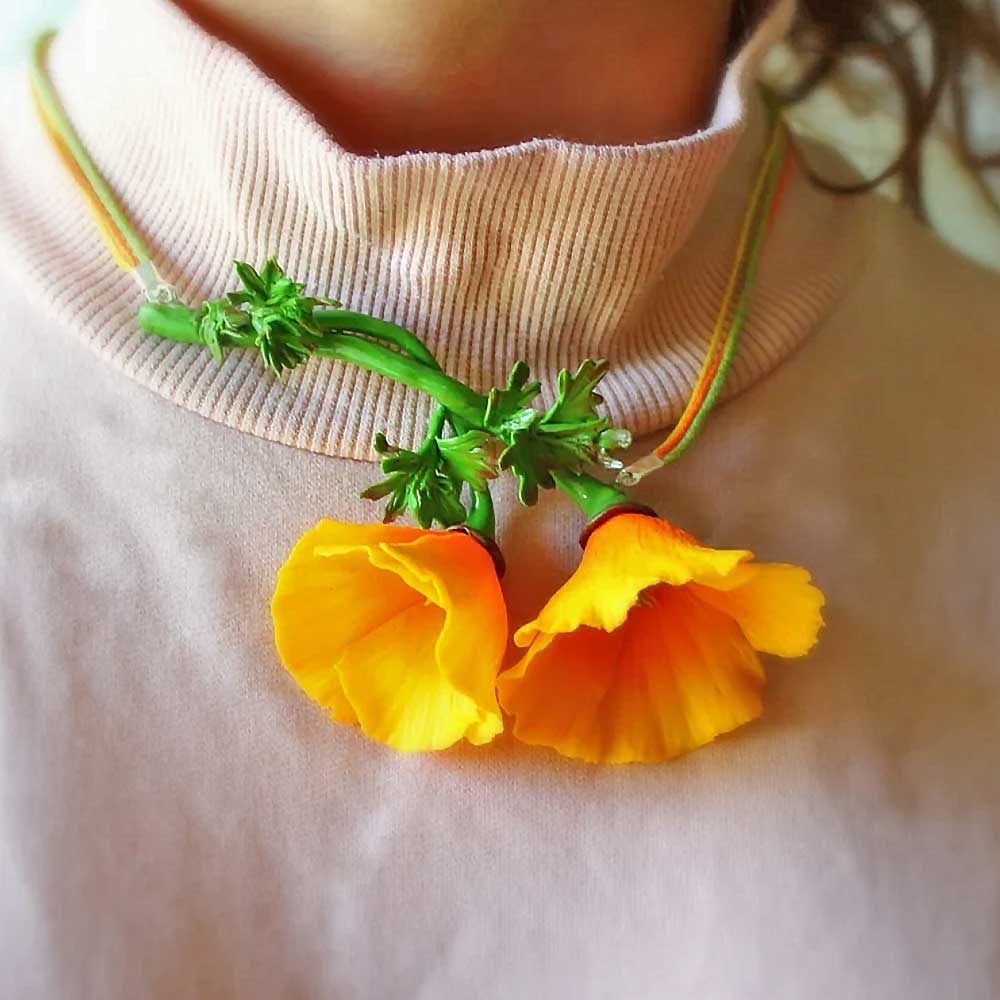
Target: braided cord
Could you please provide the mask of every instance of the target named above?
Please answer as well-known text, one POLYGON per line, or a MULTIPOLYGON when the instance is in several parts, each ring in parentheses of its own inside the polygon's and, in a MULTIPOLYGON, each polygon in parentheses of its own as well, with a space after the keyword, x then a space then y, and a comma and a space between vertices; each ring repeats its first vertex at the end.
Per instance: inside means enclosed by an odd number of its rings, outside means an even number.
POLYGON ((740 228, 734 260, 726 285, 722 302, 701 369, 696 379, 686 406, 666 439, 652 451, 621 471, 618 477, 619 485, 633 486, 646 475, 674 461, 687 451, 700 432, 726 381, 747 315, 764 239, 777 212, 792 164, 785 129, 779 118, 775 115, 767 147, 753 185, 747 210, 740 228))

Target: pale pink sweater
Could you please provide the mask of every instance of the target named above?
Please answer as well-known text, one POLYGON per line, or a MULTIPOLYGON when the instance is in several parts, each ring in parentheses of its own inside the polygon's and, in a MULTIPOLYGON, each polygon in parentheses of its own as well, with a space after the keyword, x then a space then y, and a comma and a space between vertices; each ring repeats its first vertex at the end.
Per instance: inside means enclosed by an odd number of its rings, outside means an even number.
MULTIPOLYGON (((828 628, 815 654, 796 664, 770 664, 764 719, 670 765, 600 770, 501 737, 489 747, 404 757, 328 721, 283 671, 273 649, 268 604, 276 570, 298 536, 322 516, 365 521, 377 513, 356 494, 377 475, 369 446, 377 428, 412 441, 427 411, 422 399, 371 376, 319 361, 278 385, 253 356, 232 352, 220 369, 202 352, 136 331, 137 287, 111 263, 77 194, 40 132, 20 68, 0 87, 0 547, 0 964, 4 995, 38 998, 510 998, 762 1000, 990 1000, 999 994, 1000 794, 997 392, 998 279, 953 256, 898 209, 876 199, 831 199, 795 176, 768 244, 731 398, 684 460, 644 482, 636 495, 706 541, 808 566, 827 595, 828 628)), ((726 71, 711 122, 698 134, 649 146, 604 149, 545 139, 479 154, 368 159, 343 153, 279 87, 162 0, 86 0, 52 49, 53 78, 95 159, 156 251, 157 264, 189 300, 232 288, 231 259, 276 255, 309 288, 414 328, 453 373, 486 389, 523 356, 544 380, 588 354, 611 358, 606 394, 612 415, 653 442, 684 402, 715 314, 763 131, 750 83, 761 50, 787 27, 790 4, 780 2, 726 71)), ((579 514, 554 493, 526 512, 504 481, 497 502, 512 627, 531 616, 578 562, 579 514)))
MULTIPOLYGON (((379 159, 355 156, 336 146, 309 115, 239 53, 204 34, 174 8, 150 0, 89 2, 53 47, 50 62, 55 84, 89 151, 156 254, 160 268, 192 302, 231 289, 234 257, 260 263, 270 253, 311 290, 407 326, 427 341, 445 369, 480 389, 504 382, 513 362, 522 357, 545 383, 584 357, 607 357, 613 369, 603 388, 612 417, 641 433, 676 418, 703 356, 723 292, 761 141, 744 135, 754 70, 761 53, 788 26, 791 4, 779 4, 728 68, 710 122, 697 135, 643 146, 598 147, 552 139, 465 155, 417 154, 379 159)), ((406 443, 421 435, 431 405, 425 397, 350 368, 318 362, 292 374, 284 387, 261 372, 253 356, 233 354, 220 370, 209 357, 134 335, 130 281, 115 271, 94 232, 80 226, 80 200, 49 157, 23 182, 37 184, 41 170, 57 198, 45 198, 49 226, 32 225, 32 199, 10 191, 10 212, 34 236, 21 255, 33 280, 59 287, 56 303, 64 317, 82 323, 105 358, 184 407, 271 439, 333 455, 370 459, 373 432, 390 425, 406 443)), ((855 209, 811 203, 811 212, 789 211, 782 233, 782 254, 770 254, 762 270, 755 310, 732 381, 734 392, 751 385, 794 349, 837 300, 852 262, 847 237, 855 209), (822 247, 811 238, 819 228, 827 235, 822 247)))

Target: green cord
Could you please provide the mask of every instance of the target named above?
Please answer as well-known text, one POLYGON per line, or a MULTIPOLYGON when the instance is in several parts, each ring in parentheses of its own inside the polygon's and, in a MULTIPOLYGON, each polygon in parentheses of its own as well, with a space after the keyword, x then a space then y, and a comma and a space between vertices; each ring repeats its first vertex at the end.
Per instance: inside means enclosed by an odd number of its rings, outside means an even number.
POLYGON ((757 221, 749 252, 742 289, 733 312, 731 334, 727 340, 721 361, 702 404, 686 433, 677 444, 662 460, 662 465, 668 465, 679 458, 691 447, 701 430, 725 383, 737 349, 751 298, 774 193, 783 168, 783 157, 778 157, 767 181, 760 214, 757 221))
POLYGON ((90 157, 54 91, 45 68, 45 54, 56 32, 49 29, 38 36, 32 46, 29 67, 30 78, 38 100, 51 126, 63 142, 91 186, 95 194, 124 237, 139 263, 149 260, 151 255, 144 242, 118 205, 110 189, 90 157))

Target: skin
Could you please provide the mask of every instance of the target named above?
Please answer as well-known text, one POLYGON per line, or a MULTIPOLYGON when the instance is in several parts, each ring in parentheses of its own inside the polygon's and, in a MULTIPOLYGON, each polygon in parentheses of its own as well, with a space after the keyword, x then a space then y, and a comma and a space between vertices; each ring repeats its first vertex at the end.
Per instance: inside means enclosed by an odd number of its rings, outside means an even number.
POLYGON ((687 134, 703 126, 712 105, 728 42, 732 0, 422 0, 226 0, 174 0, 208 30, 237 46, 311 111, 343 147, 357 153, 389 155, 409 151, 461 152, 511 144, 537 137, 554 136, 589 143, 643 143, 687 134))

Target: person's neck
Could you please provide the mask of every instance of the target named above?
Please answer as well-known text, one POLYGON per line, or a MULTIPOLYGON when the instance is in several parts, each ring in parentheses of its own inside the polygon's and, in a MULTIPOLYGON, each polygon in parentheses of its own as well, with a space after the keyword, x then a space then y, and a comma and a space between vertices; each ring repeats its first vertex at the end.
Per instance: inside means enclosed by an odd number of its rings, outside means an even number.
POLYGON ((700 129, 711 109, 729 35, 732 0, 623 0, 612 5, 591 0, 341 0, 288 0, 279 6, 268 0, 173 0, 213 33, 238 46, 307 108, 342 146, 356 153, 391 155, 407 151, 461 152, 496 147, 548 136, 595 144, 633 144, 672 138, 700 129))

